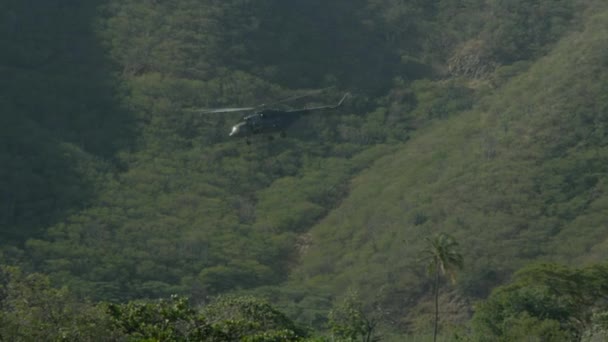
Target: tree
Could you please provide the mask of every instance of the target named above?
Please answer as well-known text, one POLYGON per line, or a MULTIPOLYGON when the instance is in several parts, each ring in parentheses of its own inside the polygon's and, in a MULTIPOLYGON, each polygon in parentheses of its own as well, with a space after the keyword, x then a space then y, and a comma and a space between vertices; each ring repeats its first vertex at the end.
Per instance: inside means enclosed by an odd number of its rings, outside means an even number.
POLYGON ((66 287, 60 288, 53 288, 48 277, 39 273, 24 274, 21 270, 15 267, 0 265, 0 341, 115 341, 120 339, 121 333, 113 328, 111 322, 101 307, 86 301, 79 301, 66 287))
POLYGON ((304 329, 300 328, 282 313, 266 302, 252 297, 219 297, 212 303, 201 309, 197 309, 191 306, 186 298, 175 295, 169 300, 145 301, 134 301, 124 304, 108 304, 108 312, 118 330, 132 340, 173 341, 253 341, 257 342, 300 341, 306 337, 307 333, 304 329))
POLYGON ((507 341, 518 340, 518 336, 534 336, 542 340, 559 341, 581 340, 583 336, 599 338, 606 332, 603 320, 607 307, 604 300, 608 293, 608 289, 605 285, 608 281, 608 265, 598 264, 582 268, 574 268, 558 264, 531 264, 518 271, 511 283, 496 288, 488 298, 477 305, 473 319, 474 341, 507 341))
POLYGON ((220 296, 211 303, 203 308, 201 312, 205 319, 214 329, 222 332, 232 341, 241 340, 265 342, 276 341, 298 341, 307 336, 307 332, 304 328, 300 327, 284 314, 278 310, 268 302, 251 296, 220 296))
POLYGON ((428 271, 430 275, 434 275, 434 294, 435 312, 433 341, 436 341, 438 329, 439 311, 439 305, 438 301, 439 293, 439 286, 440 276, 449 276, 452 283, 455 283, 455 270, 463 268, 463 256, 457 251, 458 243, 451 236, 445 233, 440 233, 426 239, 428 244, 426 249, 422 253, 422 260, 427 262, 428 271))
POLYGON ((380 337, 374 334, 379 321, 377 316, 372 313, 366 312, 361 301, 355 291, 347 294, 346 298, 339 304, 332 309, 329 314, 329 325, 334 339, 338 341, 355 341, 359 339, 364 342, 370 342, 379 341, 380 337))

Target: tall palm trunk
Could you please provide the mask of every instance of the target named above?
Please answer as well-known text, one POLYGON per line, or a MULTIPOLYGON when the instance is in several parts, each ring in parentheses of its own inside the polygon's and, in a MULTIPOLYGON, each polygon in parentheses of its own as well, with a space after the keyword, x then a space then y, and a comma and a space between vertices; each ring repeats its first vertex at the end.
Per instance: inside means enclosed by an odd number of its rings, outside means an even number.
POLYGON ((439 318, 439 285, 440 275, 449 275, 453 283, 454 281, 453 272, 454 268, 462 269, 463 261, 462 255, 455 250, 458 244, 450 235, 444 233, 440 233, 431 238, 427 238, 429 246, 423 252, 428 263, 429 276, 434 270, 434 290, 435 312, 434 329, 433 342, 437 341, 439 318))
POLYGON ((438 297, 439 291, 439 278, 440 274, 439 271, 439 267, 436 267, 435 274, 434 291, 435 309, 434 330, 433 341, 436 342, 437 338, 438 331, 439 309, 438 297))

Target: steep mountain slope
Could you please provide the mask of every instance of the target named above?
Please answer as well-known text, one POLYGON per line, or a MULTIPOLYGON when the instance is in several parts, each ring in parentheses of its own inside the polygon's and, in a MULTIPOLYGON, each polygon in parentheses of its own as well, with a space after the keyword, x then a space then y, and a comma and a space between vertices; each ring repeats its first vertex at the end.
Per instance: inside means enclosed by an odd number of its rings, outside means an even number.
POLYGON ((338 295, 348 288, 358 289, 368 302, 380 305, 394 319, 411 324, 413 316, 424 317, 424 307, 414 308, 429 290, 428 280, 418 259, 425 237, 440 231, 451 233, 461 244, 466 266, 459 279, 457 290, 449 297, 471 299, 485 296, 492 287, 507 278, 511 271, 532 260, 545 259, 569 262, 597 261, 604 257, 608 228, 606 217, 608 210, 607 184, 608 138, 606 131, 608 114, 608 13, 605 9, 585 20, 584 28, 563 38, 549 54, 529 66, 502 67, 494 74, 513 73, 514 68, 520 68, 519 75, 496 88, 486 84, 486 94, 473 110, 460 113, 417 132, 399 151, 383 158, 352 181, 350 194, 336 210, 310 231, 310 243, 292 277, 292 285, 338 295))
MULTIPOLYGON (((283 9, 279 3, 269 2, 255 6, 239 1, 183 1, 169 3, 130 1, 113 1, 101 6, 86 7, 94 14, 95 41, 105 48, 99 58, 109 57, 114 64, 112 70, 100 69, 101 75, 116 76, 120 81, 115 87, 134 122, 134 131, 127 134, 135 143, 112 151, 106 158, 122 166, 97 175, 95 191, 81 209, 68 212, 55 224, 47 223, 43 235, 25 234, 25 264, 48 273, 56 283, 66 285, 82 296, 117 301, 140 297, 160 297, 175 293, 187 293, 198 302, 221 292, 279 283, 285 279, 294 260, 298 234, 324 215, 343 195, 343 183, 390 148, 374 148, 352 159, 372 143, 385 141, 387 134, 382 130, 383 113, 364 113, 374 102, 362 96, 341 115, 318 116, 303 122, 284 139, 272 142, 262 136, 250 147, 243 141, 227 140, 228 129, 241 115, 203 115, 187 108, 268 103, 295 93, 278 85, 281 81, 265 74, 268 70, 254 62, 272 52, 268 50, 257 51, 248 37, 259 35, 258 41, 276 33, 290 45, 292 33, 273 30, 277 16, 262 11, 268 4, 275 12, 283 9), (259 25, 249 21, 263 20, 259 25)), ((287 64, 268 66, 277 69, 272 74, 311 77, 318 83, 330 66, 325 66, 313 74, 314 63, 308 63, 299 69, 287 64)), ((341 91, 308 101, 333 104, 342 96, 341 91)), ((77 107, 88 103, 76 96, 69 104, 77 107)), ((105 115, 109 118, 122 116, 117 108, 105 115)), ((303 3, 294 8, 311 11, 310 4, 303 3)), ((342 50, 325 52, 341 59, 342 50)), ((313 42, 325 44, 325 37, 317 36, 313 42)), ((58 111, 58 115, 73 115, 72 111, 58 111)), ((56 124, 70 132, 65 121, 56 124)), ((383 75, 380 84, 390 79, 383 75)), ((59 21, 59 13, 51 18, 59 21)))

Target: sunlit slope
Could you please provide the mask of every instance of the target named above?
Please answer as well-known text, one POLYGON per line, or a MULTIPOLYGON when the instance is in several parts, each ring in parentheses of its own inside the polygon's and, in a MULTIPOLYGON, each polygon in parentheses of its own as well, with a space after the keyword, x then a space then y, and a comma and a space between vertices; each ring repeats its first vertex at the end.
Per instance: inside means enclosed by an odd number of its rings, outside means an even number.
POLYGON ((471 111, 457 115, 421 131, 396 153, 380 160, 352 182, 350 196, 324 220, 310 231, 311 243, 293 276, 294 281, 311 287, 330 286, 337 295, 349 287, 360 288, 370 302, 376 295, 387 309, 404 310, 426 292, 424 267, 417 262, 417 255, 424 245, 424 238, 438 231, 450 232, 461 244, 466 267, 459 277, 459 291, 466 296, 483 296, 490 287, 504 280, 512 270, 531 260, 542 258, 564 261, 595 260, 606 256, 605 241, 608 237, 608 137, 606 133, 608 121, 608 10, 591 17, 580 30, 562 39, 550 53, 501 87, 494 89, 471 111))

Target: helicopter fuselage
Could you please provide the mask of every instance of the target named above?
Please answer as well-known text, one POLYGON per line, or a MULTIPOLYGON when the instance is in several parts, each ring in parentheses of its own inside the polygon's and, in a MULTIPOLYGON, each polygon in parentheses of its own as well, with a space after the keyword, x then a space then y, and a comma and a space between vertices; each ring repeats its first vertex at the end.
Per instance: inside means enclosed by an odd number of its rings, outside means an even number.
POLYGON ((260 134, 283 132, 299 119, 304 114, 309 112, 305 110, 287 111, 280 110, 268 109, 246 116, 239 122, 233 126, 229 136, 234 137, 245 137, 260 134))
POLYGON ((259 134, 272 133, 280 132, 283 135, 286 129, 288 128, 300 118, 305 115, 316 111, 331 110, 336 109, 341 106, 343 102, 349 94, 347 93, 342 98, 339 103, 335 105, 323 106, 289 110, 267 109, 259 111, 245 117, 233 127, 229 135, 231 137, 247 137, 259 134))

